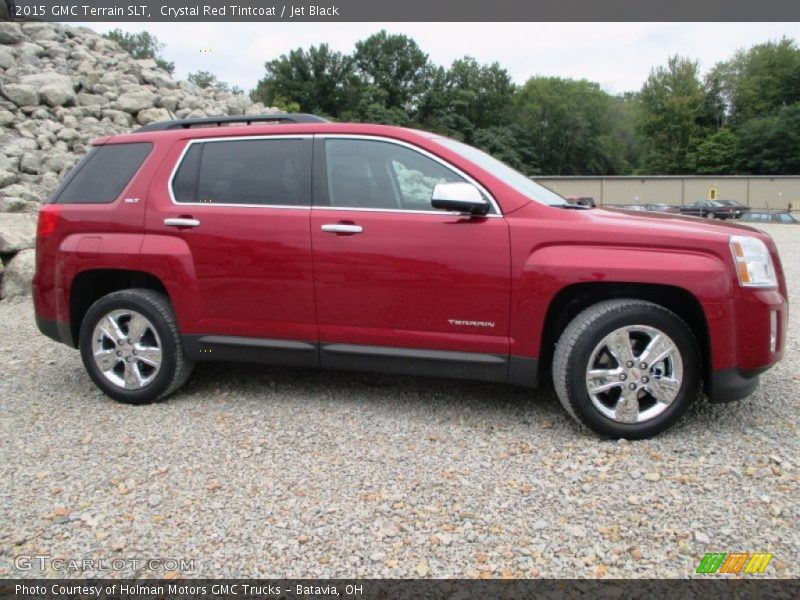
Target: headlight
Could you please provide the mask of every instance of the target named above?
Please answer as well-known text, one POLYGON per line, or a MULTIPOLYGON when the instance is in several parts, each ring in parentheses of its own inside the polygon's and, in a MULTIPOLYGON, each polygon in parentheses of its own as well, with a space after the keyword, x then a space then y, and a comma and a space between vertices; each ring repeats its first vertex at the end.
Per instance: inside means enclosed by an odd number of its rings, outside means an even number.
POLYGON ((739 279, 741 285, 747 287, 772 287, 777 285, 777 279, 775 269, 768 248, 760 239, 753 237, 733 234, 730 238, 730 244, 739 279))

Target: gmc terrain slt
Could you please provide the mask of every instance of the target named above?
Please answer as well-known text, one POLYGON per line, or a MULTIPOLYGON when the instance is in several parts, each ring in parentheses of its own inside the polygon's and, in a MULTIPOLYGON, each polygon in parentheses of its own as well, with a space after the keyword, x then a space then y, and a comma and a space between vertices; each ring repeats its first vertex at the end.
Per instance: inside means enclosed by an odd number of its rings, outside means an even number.
POLYGON ((42 333, 79 350, 89 376, 107 395, 134 405, 162 399, 181 387, 197 361, 261 361, 274 364, 458 377, 533 386, 551 372, 558 398, 571 416, 601 435, 631 438, 654 436, 678 420, 701 389, 717 402, 743 398, 757 387, 759 375, 782 358, 787 320, 787 293, 779 257, 771 237, 755 229, 668 214, 650 214, 577 206, 473 147, 431 133, 369 124, 333 124, 312 115, 274 115, 165 122, 146 126, 132 133, 98 139, 40 211, 34 296, 37 323, 42 333))

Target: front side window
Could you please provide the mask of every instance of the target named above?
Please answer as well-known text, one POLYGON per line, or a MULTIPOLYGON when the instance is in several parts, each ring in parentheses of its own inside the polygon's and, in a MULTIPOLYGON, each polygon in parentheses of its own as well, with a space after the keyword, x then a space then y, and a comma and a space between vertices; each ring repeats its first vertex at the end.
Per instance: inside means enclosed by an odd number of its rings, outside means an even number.
POLYGON ((254 140, 239 140, 209 141, 191 144, 184 156, 172 182, 172 190, 176 202, 183 203, 296 206, 310 206, 311 191, 310 180, 311 169, 310 164, 311 140, 307 139, 258 139, 254 140))
POLYGON ((389 142, 357 139, 326 139, 325 144, 328 202, 333 207, 429 211, 434 211, 431 205, 432 191, 437 184, 447 182, 465 182, 464 178, 435 160, 409 148, 389 142))

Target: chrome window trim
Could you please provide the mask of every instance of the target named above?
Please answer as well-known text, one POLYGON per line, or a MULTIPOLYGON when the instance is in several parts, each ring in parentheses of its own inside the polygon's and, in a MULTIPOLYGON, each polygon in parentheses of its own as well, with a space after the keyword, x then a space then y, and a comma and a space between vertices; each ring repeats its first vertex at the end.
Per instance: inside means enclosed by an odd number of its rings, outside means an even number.
MULTIPOLYGON (((503 216, 501 209, 491 193, 472 177, 451 163, 416 145, 400 140, 383 136, 360 134, 329 134, 316 134, 315 138, 324 140, 329 139, 350 139, 385 142, 401 146, 423 155, 433 160, 449 170, 454 172, 477 188, 489 201, 495 213, 483 215, 480 218, 494 218, 503 216)), ((386 209, 351 207, 335 207, 314 205, 313 209, 322 209, 348 211, 357 211, 378 212, 445 215, 459 215, 463 213, 433 209, 429 210, 401 209, 386 209)))
POLYGON ((172 204, 176 206, 198 206, 221 207, 268 208, 275 208, 295 210, 311 210, 313 201, 313 190, 311 190, 310 205, 283 205, 261 204, 245 204, 210 202, 177 202, 174 194, 173 185, 174 179, 188 152, 193 144, 238 141, 292 139, 298 140, 313 139, 313 134, 279 134, 277 135, 231 136, 192 139, 188 141, 170 174, 167 187, 172 204))
POLYGON ((170 174, 167 187, 171 203, 176 206, 232 207, 285 209, 292 210, 322 210, 412 214, 457 216, 463 214, 458 212, 438 210, 393 209, 375 208, 319 206, 313 204, 313 194, 309 205, 240 204, 232 203, 177 202, 173 188, 174 179, 188 152, 193 144, 250 140, 263 140, 292 139, 301 140, 318 138, 323 139, 360 139, 370 141, 379 141, 398 145, 419 153, 431 159, 457 174, 477 187, 488 199, 495 212, 480 218, 503 218, 502 211, 491 193, 480 183, 457 167, 422 148, 406 142, 387 137, 361 134, 278 134, 276 135, 227 136, 190 139, 183 149, 170 174))

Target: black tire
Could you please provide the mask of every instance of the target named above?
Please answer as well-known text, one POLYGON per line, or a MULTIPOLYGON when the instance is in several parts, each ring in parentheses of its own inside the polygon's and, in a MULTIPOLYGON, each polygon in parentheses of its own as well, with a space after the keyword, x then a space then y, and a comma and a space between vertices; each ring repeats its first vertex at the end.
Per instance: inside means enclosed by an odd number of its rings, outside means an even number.
POLYGON ((185 356, 179 332, 169 299, 161 293, 146 289, 129 289, 111 293, 97 300, 88 310, 81 324, 79 338, 79 345, 82 359, 88 374, 95 384, 106 394, 117 401, 129 404, 146 404, 164 399, 183 385, 191 373, 193 365, 185 356), (135 311, 145 317, 152 325, 160 341, 161 359, 160 366, 150 382, 139 389, 126 389, 109 381, 95 362, 93 346, 93 334, 100 321, 113 311, 126 311, 135 311))
POLYGON ((716 214, 713 212, 708 212, 706 215, 707 218, 712 220, 716 218, 716 214))
MULTIPOLYGON (((554 386, 559 400, 570 415, 582 424, 602 436, 631 439, 643 439, 657 435, 671 426, 683 415, 697 395, 700 381, 701 363, 697 342, 687 324, 676 315, 660 305, 635 299, 619 299, 600 302, 586 309, 575 317, 564 330, 556 346, 552 369, 554 386), (595 394, 595 402, 590 395, 587 372, 594 353, 611 333, 627 327, 655 330, 670 337, 681 361, 682 375, 677 393, 671 402, 658 404, 647 388, 629 392, 642 398, 642 403, 635 402, 636 411, 649 403, 663 412, 640 422, 622 422, 603 413, 595 404, 603 394, 595 394)), ((643 374, 653 380, 654 385, 661 376, 651 370, 657 365, 651 365, 649 370, 638 369, 639 364, 634 364, 636 371, 624 370, 631 382, 635 379, 641 384, 643 374)), ((625 388, 613 378, 609 377, 621 391, 625 388)), ((609 395, 628 393, 608 391, 609 395)), ((611 365, 617 369, 615 360, 611 365)), ((633 339, 635 332, 627 338, 633 339)))

